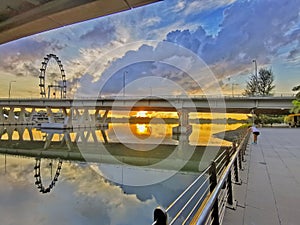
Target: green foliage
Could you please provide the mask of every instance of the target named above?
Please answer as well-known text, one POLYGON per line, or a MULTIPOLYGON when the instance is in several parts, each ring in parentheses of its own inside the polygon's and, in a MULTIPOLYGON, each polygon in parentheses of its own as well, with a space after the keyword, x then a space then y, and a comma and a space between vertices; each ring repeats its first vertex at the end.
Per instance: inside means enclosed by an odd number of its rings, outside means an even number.
POLYGON ((284 117, 286 116, 280 116, 282 115, 278 116, 277 115, 269 116, 271 115, 266 115, 262 114, 264 115, 260 115, 260 122, 263 124, 268 124, 283 123, 284 121, 284 117))
POLYGON ((274 83, 273 85, 274 80, 274 76, 272 70, 270 69, 261 68, 257 76, 252 74, 250 77, 248 82, 247 83, 246 88, 244 94, 247 96, 270 96, 272 95, 272 91, 275 87, 274 83))
POLYGON ((298 100, 294 100, 292 101, 293 107, 290 111, 290 113, 296 113, 294 114, 299 113, 300 113, 300 101, 298 100))
POLYGON ((245 91, 244 95, 245 94, 247 96, 255 96, 257 93, 257 82, 258 84, 257 78, 256 76, 252 74, 250 77, 248 82, 247 83, 245 91))
POLYGON ((290 111, 290 113, 295 113, 295 114, 300 112, 300 85, 294 87, 293 86, 292 91, 299 91, 296 93, 296 97, 297 99, 292 101, 293 107, 290 111))
POLYGON ((292 91, 298 91, 298 93, 296 93, 296 97, 299 101, 300 99, 300 85, 293 87, 292 91))
POLYGON ((275 87, 275 85, 273 85, 274 79, 273 73, 271 69, 265 69, 263 68, 259 70, 258 85, 258 94, 262 96, 268 96, 272 95, 271 92, 275 87))

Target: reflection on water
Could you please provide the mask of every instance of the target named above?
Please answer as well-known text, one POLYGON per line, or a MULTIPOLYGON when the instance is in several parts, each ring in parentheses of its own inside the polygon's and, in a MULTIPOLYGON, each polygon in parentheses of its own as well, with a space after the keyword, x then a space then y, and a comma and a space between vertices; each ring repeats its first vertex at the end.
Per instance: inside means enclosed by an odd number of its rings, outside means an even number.
MULTIPOLYGON (((43 130, 27 127, 0 127, 0 178, 1 182, 0 191, 0 208, 1 224, 76 224, 137 224, 151 224, 153 209, 159 205, 166 207, 191 183, 203 168, 221 151, 220 145, 228 145, 229 143, 211 136, 217 130, 210 125, 203 125, 193 124, 193 132, 190 136, 182 135, 178 137, 172 136, 172 128, 177 124, 112 124, 107 130, 90 129, 66 131, 43 130), (208 142, 212 146, 205 146, 208 142)), ((234 129, 240 125, 230 125, 225 129, 234 129)), ((223 131, 221 127, 217 132, 223 131)))
MULTIPOLYGON (((105 129, 105 134, 100 130, 95 130, 97 141, 103 142, 107 141, 112 142, 119 142, 124 139, 127 142, 156 143, 163 139, 164 143, 174 144, 178 142, 172 137, 172 128, 179 124, 138 124, 116 123, 112 123, 106 131, 105 129)), ((219 145, 226 146, 231 145, 231 142, 225 141, 221 139, 214 137, 213 134, 227 130, 235 130, 243 124, 237 123, 235 124, 192 124, 193 131, 189 137, 190 144, 195 145, 207 146, 208 145, 219 145)), ((1 140, 27 140, 44 141, 47 133, 52 131, 50 130, 40 130, 33 128, 21 126, 15 127, 4 127, 0 127, 1 140)), ((53 132, 51 137, 53 141, 58 141, 62 139, 63 135, 61 131, 53 132)), ((76 131, 69 131, 70 139, 73 142, 78 141, 76 135, 76 131)), ((85 130, 83 135, 90 137, 87 141, 94 141, 92 136, 85 130)))

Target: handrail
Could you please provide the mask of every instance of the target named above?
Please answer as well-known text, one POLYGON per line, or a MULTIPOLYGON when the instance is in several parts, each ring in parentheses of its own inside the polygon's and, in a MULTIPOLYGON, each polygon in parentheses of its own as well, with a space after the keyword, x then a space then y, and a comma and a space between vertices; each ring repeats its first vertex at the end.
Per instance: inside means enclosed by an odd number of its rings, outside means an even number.
POLYGON ((244 142, 247 141, 247 135, 246 135, 241 143, 238 147, 232 158, 232 159, 227 166, 217 185, 212 193, 209 198, 204 208, 203 209, 201 214, 196 224, 199 225, 205 224, 206 221, 209 215, 210 214, 214 204, 221 190, 225 183, 228 176, 231 171, 231 167, 233 166, 234 162, 239 154, 242 148, 243 146, 244 148, 244 142))
POLYGON ((219 225, 223 217, 226 204, 222 200, 221 204, 221 209, 219 209, 218 199, 221 195, 223 200, 226 200, 229 205, 233 205, 233 200, 231 174, 232 168, 234 168, 235 181, 239 184, 238 171, 238 166, 241 170, 241 162, 243 159, 245 148, 249 138, 250 133, 248 130, 243 136, 237 148, 235 142, 230 150, 229 147, 217 157, 194 181, 194 182, 173 201, 165 211, 161 208, 155 208, 156 212, 160 212, 161 217, 156 217, 156 219, 152 225, 167 225, 167 215, 170 211, 171 208, 181 200, 184 195, 193 188, 196 189, 191 195, 181 208, 172 219, 169 225, 172 225, 182 214, 189 204, 195 201, 194 205, 190 206, 192 208, 184 220, 184 225, 189 221, 193 221, 193 224, 202 225, 206 224, 207 220, 211 217, 210 223, 219 225), (199 187, 194 187, 200 179, 206 177, 204 182, 200 183, 199 187), (196 196, 202 190, 202 195, 195 200, 196 196), (224 186, 227 192, 220 194, 224 188, 224 186), (208 187, 204 190, 201 189, 206 186, 208 187), (197 210, 196 214, 193 212, 197 210))

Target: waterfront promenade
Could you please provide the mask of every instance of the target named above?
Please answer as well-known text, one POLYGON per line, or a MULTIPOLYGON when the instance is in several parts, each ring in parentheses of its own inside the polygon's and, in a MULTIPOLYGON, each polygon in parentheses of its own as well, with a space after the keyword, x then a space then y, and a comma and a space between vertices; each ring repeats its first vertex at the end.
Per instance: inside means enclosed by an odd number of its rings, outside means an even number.
POLYGON ((234 184, 234 194, 237 201, 237 210, 226 209, 225 217, 223 223, 225 225, 295 225, 300 224, 300 128, 260 128, 261 134, 258 140, 258 144, 251 144, 252 135, 245 156, 246 161, 243 165, 243 170, 241 174, 242 185, 238 185, 234 184))

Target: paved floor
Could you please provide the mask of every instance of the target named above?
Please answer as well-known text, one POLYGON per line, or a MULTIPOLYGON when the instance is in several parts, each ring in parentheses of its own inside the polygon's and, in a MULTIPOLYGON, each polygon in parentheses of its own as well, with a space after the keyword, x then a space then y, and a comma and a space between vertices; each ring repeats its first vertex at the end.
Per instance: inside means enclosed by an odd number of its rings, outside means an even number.
POLYGON ((223 225, 300 225, 300 128, 261 128, 261 134, 258 139, 258 144, 249 144, 246 157, 247 162, 243 164, 244 169, 241 174, 242 185, 234 185, 234 192, 237 203, 237 210, 226 209, 223 225))

